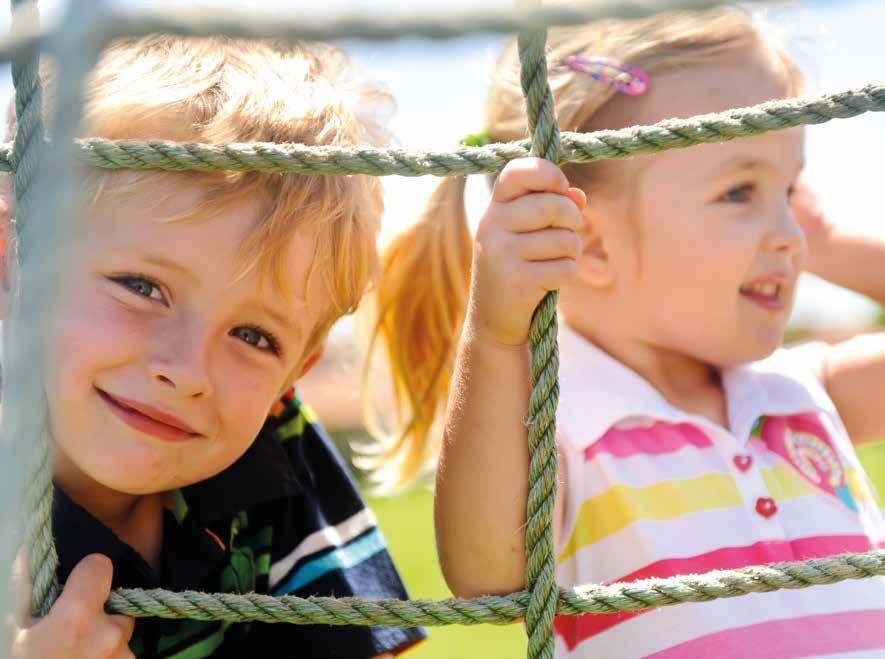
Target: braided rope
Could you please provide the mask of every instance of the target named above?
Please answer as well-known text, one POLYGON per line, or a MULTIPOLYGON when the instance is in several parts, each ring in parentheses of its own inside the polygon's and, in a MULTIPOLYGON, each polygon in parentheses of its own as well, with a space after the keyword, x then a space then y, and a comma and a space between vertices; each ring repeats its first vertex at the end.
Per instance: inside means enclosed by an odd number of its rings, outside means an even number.
MULTIPOLYGON (((531 144, 529 140, 478 147, 461 147, 452 152, 420 151, 393 148, 308 146, 300 144, 261 143, 216 145, 155 140, 143 141, 88 138, 77 140, 79 161, 86 165, 112 169, 121 168, 205 171, 257 171, 324 175, 347 174, 418 176, 453 176, 499 172, 509 161, 530 155, 531 144)), ((869 85, 862 88, 824 95, 768 102, 751 107, 681 119, 670 119, 652 125, 586 133, 562 133, 558 163, 619 159, 701 144, 720 142, 803 125, 821 124, 834 119, 852 118, 865 113, 885 111, 885 85, 869 85)), ((0 171, 14 171, 13 146, 0 143, 0 171)))
MULTIPOLYGON (((553 623, 557 606, 557 592, 555 580, 555 558, 552 522, 556 495, 557 457, 555 437, 555 415, 559 397, 557 327, 556 310, 559 292, 550 290, 543 298, 533 314, 529 335, 531 358, 531 392, 527 422, 530 457, 529 492, 527 497, 525 542, 526 556, 526 588, 531 594, 525 616, 529 659, 552 659, 554 650, 553 623)), ((554 108, 553 96, 547 81, 547 64, 545 52, 547 29, 520 32, 518 39, 521 83, 526 105, 526 112, 531 140, 531 154, 557 163, 560 155, 560 134, 554 108)))
MULTIPOLYGON (((168 6, 143 9, 134 7, 124 12, 116 12, 109 7, 98 32, 92 36, 100 40, 99 47, 117 37, 137 37, 157 33, 166 33, 184 36, 214 36, 220 34, 238 38, 319 41, 346 39, 385 41, 409 36, 436 39, 446 39, 481 33, 515 33, 521 30, 551 26, 572 26, 603 18, 637 18, 670 10, 702 10, 721 5, 723 0, 595 0, 582 6, 541 8, 531 11, 515 12, 504 9, 474 9, 463 12, 415 12, 411 14, 353 13, 321 18, 292 12, 288 21, 285 12, 250 12, 230 7, 195 8, 168 6)), ((42 51, 55 54, 55 31, 26 30, 0 38, 0 61, 7 61, 16 53, 42 51)), ((752 3, 765 0, 747 0, 752 3)))
MULTIPOLYGON (((21 238, 33 215, 34 182, 45 141, 43 118, 42 88, 39 77, 39 53, 26 53, 12 58, 12 75, 15 88, 15 104, 17 127, 10 160, 14 164, 16 204, 15 218, 16 234, 19 239, 19 259, 26 248, 21 238)), ((52 504, 52 472, 48 465, 47 433, 38 433, 38 439, 31 448, 28 457, 25 499, 26 510, 33 512, 25 518, 24 545, 29 548, 28 565, 32 588, 31 609, 34 615, 46 614, 60 591, 56 574, 58 561, 50 521, 52 504)), ((13 0, 13 30, 25 26, 32 26, 39 21, 36 3, 28 0, 13 0)))
MULTIPOLYGON (((525 590, 503 596, 485 596, 472 599, 416 600, 341 598, 321 597, 305 598, 251 594, 208 594, 190 591, 120 589, 113 591, 106 605, 106 611, 134 617, 159 617, 173 619, 280 622, 296 624, 357 625, 382 625, 398 627, 489 624, 507 624, 526 618, 532 596, 525 590)), ((870 552, 712 572, 702 575, 673 577, 607 585, 593 585, 554 591, 556 615, 594 614, 633 611, 688 602, 700 602, 785 589, 797 589, 885 575, 885 549, 870 552)))
MULTIPOLYGON (((417 601, 282 597, 184 592, 122 590, 111 593, 107 610, 129 615, 203 619, 285 621, 300 624, 382 624, 400 626, 505 622, 525 618, 529 629, 529 657, 552 657, 552 616, 621 611, 697 601, 885 575, 885 554, 882 550, 819 559, 633 583, 557 590, 553 578, 551 518, 555 493, 556 453, 553 441, 555 408, 558 397, 555 294, 550 295, 538 306, 530 333, 533 387, 528 418, 532 482, 527 504, 527 583, 530 589, 504 597, 484 597, 473 600, 417 601)), ((528 143, 468 149, 412 163, 408 152, 369 150, 388 161, 378 162, 360 155, 367 150, 338 150, 338 158, 362 160, 372 170, 346 169, 350 161, 325 168, 317 160, 295 165, 293 144, 264 148, 260 145, 177 145, 173 143, 130 143, 112 157, 107 155, 122 144, 90 139, 80 142, 80 151, 112 163, 98 166, 182 169, 202 169, 204 157, 214 169, 255 169, 325 173, 398 173, 447 175, 500 170, 509 159, 529 155, 528 143), (147 161, 159 152, 167 163, 172 151, 181 162, 165 165, 147 161), (251 147, 257 160, 241 162, 251 147), (234 164, 218 161, 227 156, 234 164)), ((885 97, 882 87, 870 86, 858 91, 816 99, 772 103, 743 110, 606 133, 566 136, 566 157, 584 161, 623 157, 739 137, 883 109, 885 97)), ((50 526, 52 481, 43 431, 26 497, 31 514, 27 531, 36 613, 44 613, 56 595, 55 553, 50 526)), ((20 137, 4 156, 9 171, 15 171, 21 221, 29 213, 31 182, 43 145, 41 120, 31 116, 43 109, 33 48, 17 58, 15 78, 20 137)), ((520 35, 523 82, 532 134, 531 153, 560 163, 562 156, 543 55, 544 30, 520 35)), ((303 159, 319 155, 322 150, 300 147, 303 159)), ((211 21, 196 28, 219 31, 211 21)), ((173 31, 188 32, 183 24, 171 26, 173 31)))

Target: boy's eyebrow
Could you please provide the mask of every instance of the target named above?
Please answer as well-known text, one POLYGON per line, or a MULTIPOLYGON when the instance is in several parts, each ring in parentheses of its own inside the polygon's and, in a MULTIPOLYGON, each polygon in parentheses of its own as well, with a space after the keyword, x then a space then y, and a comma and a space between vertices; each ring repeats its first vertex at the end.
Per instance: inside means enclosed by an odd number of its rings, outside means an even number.
POLYGON ((273 308, 265 304, 260 304, 256 306, 279 325, 290 330, 300 341, 303 333, 300 324, 291 322, 290 315, 280 313, 273 308))
POLYGON ((179 263, 166 258, 157 254, 147 254, 142 258, 147 262, 157 266, 172 270, 194 281, 198 281, 198 276, 193 272, 179 263))

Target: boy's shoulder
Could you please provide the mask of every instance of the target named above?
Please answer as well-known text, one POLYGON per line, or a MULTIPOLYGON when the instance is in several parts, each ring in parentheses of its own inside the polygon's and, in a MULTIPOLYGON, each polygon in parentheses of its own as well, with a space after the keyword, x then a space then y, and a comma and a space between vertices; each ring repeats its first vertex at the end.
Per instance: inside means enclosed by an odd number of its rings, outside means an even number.
MULTIPOLYGON (((224 472, 170 494, 163 539, 162 574, 155 573, 136 551, 58 490, 53 514, 61 562, 58 576, 63 580, 81 557, 97 551, 108 555, 114 563, 114 587, 157 588, 214 592, 254 592, 278 595, 383 598, 407 599, 407 593, 388 552, 384 539, 337 450, 309 408, 290 391, 280 400, 247 452, 224 472)), ((331 647, 342 656, 369 656, 403 648, 425 637, 424 630, 377 627, 334 627, 252 623, 239 625, 191 621, 172 622, 146 619, 139 621, 133 638, 138 656, 160 646, 188 649, 195 644, 212 644, 218 652, 235 655, 247 651, 253 656, 276 656, 297 645, 305 657, 327 656, 331 647)))

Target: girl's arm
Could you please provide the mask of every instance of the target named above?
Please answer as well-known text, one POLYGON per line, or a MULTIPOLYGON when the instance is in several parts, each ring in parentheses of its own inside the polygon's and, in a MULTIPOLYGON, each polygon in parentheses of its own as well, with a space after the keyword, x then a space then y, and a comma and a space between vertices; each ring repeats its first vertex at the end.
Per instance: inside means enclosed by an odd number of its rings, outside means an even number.
MULTIPOLYGON (((793 207, 797 220, 803 228, 808 245, 808 271, 826 280, 867 296, 879 304, 885 306, 885 239, 849 233, 832 226, 821 211, 813 194, 801 183, 794 192, 793 207)), ((829 347, 826 353, 820 376, 829 395, 834 402, 854 444, 885 438, 885 408, 882 404, 881 388, 885 382, 885 333, 880 332, 860 336, 829 347)))
MULTIPOLYGON (((482 594, 505 594, 524 587, 525 556, 524 545, 525 512, 528 489, 529 457, 525 420, 530 396, 528 330, 534 308, 547 291, 557 288, 574 275, 582 244, 577 234, 582 222, 583 193, 570 187, 559 169, 544 160, 525 159, 510 163, 498 178, 490 205, 477 232, 469 303, 446 415, 443 445, 438 469, 435 508, 438 551, 445 578, 455 595, 470 597, 482 594)), ((553 518, 556 533, 562 506, 558 505, 553 518)))

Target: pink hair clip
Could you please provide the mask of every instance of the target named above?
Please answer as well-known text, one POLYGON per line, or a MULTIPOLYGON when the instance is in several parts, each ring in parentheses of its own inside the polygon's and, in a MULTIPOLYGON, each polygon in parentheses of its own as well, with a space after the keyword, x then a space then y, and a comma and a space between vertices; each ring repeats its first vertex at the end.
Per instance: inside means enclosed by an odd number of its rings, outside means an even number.
POLYGON ((611 86, 619 92, 632 96, 642 96, 649 88, 649 74, 638 67, 608 57, 589 57, 578 55, 572 55, 565 58, 563 63, 573 71, 587 75, 603 83, 611 86))

